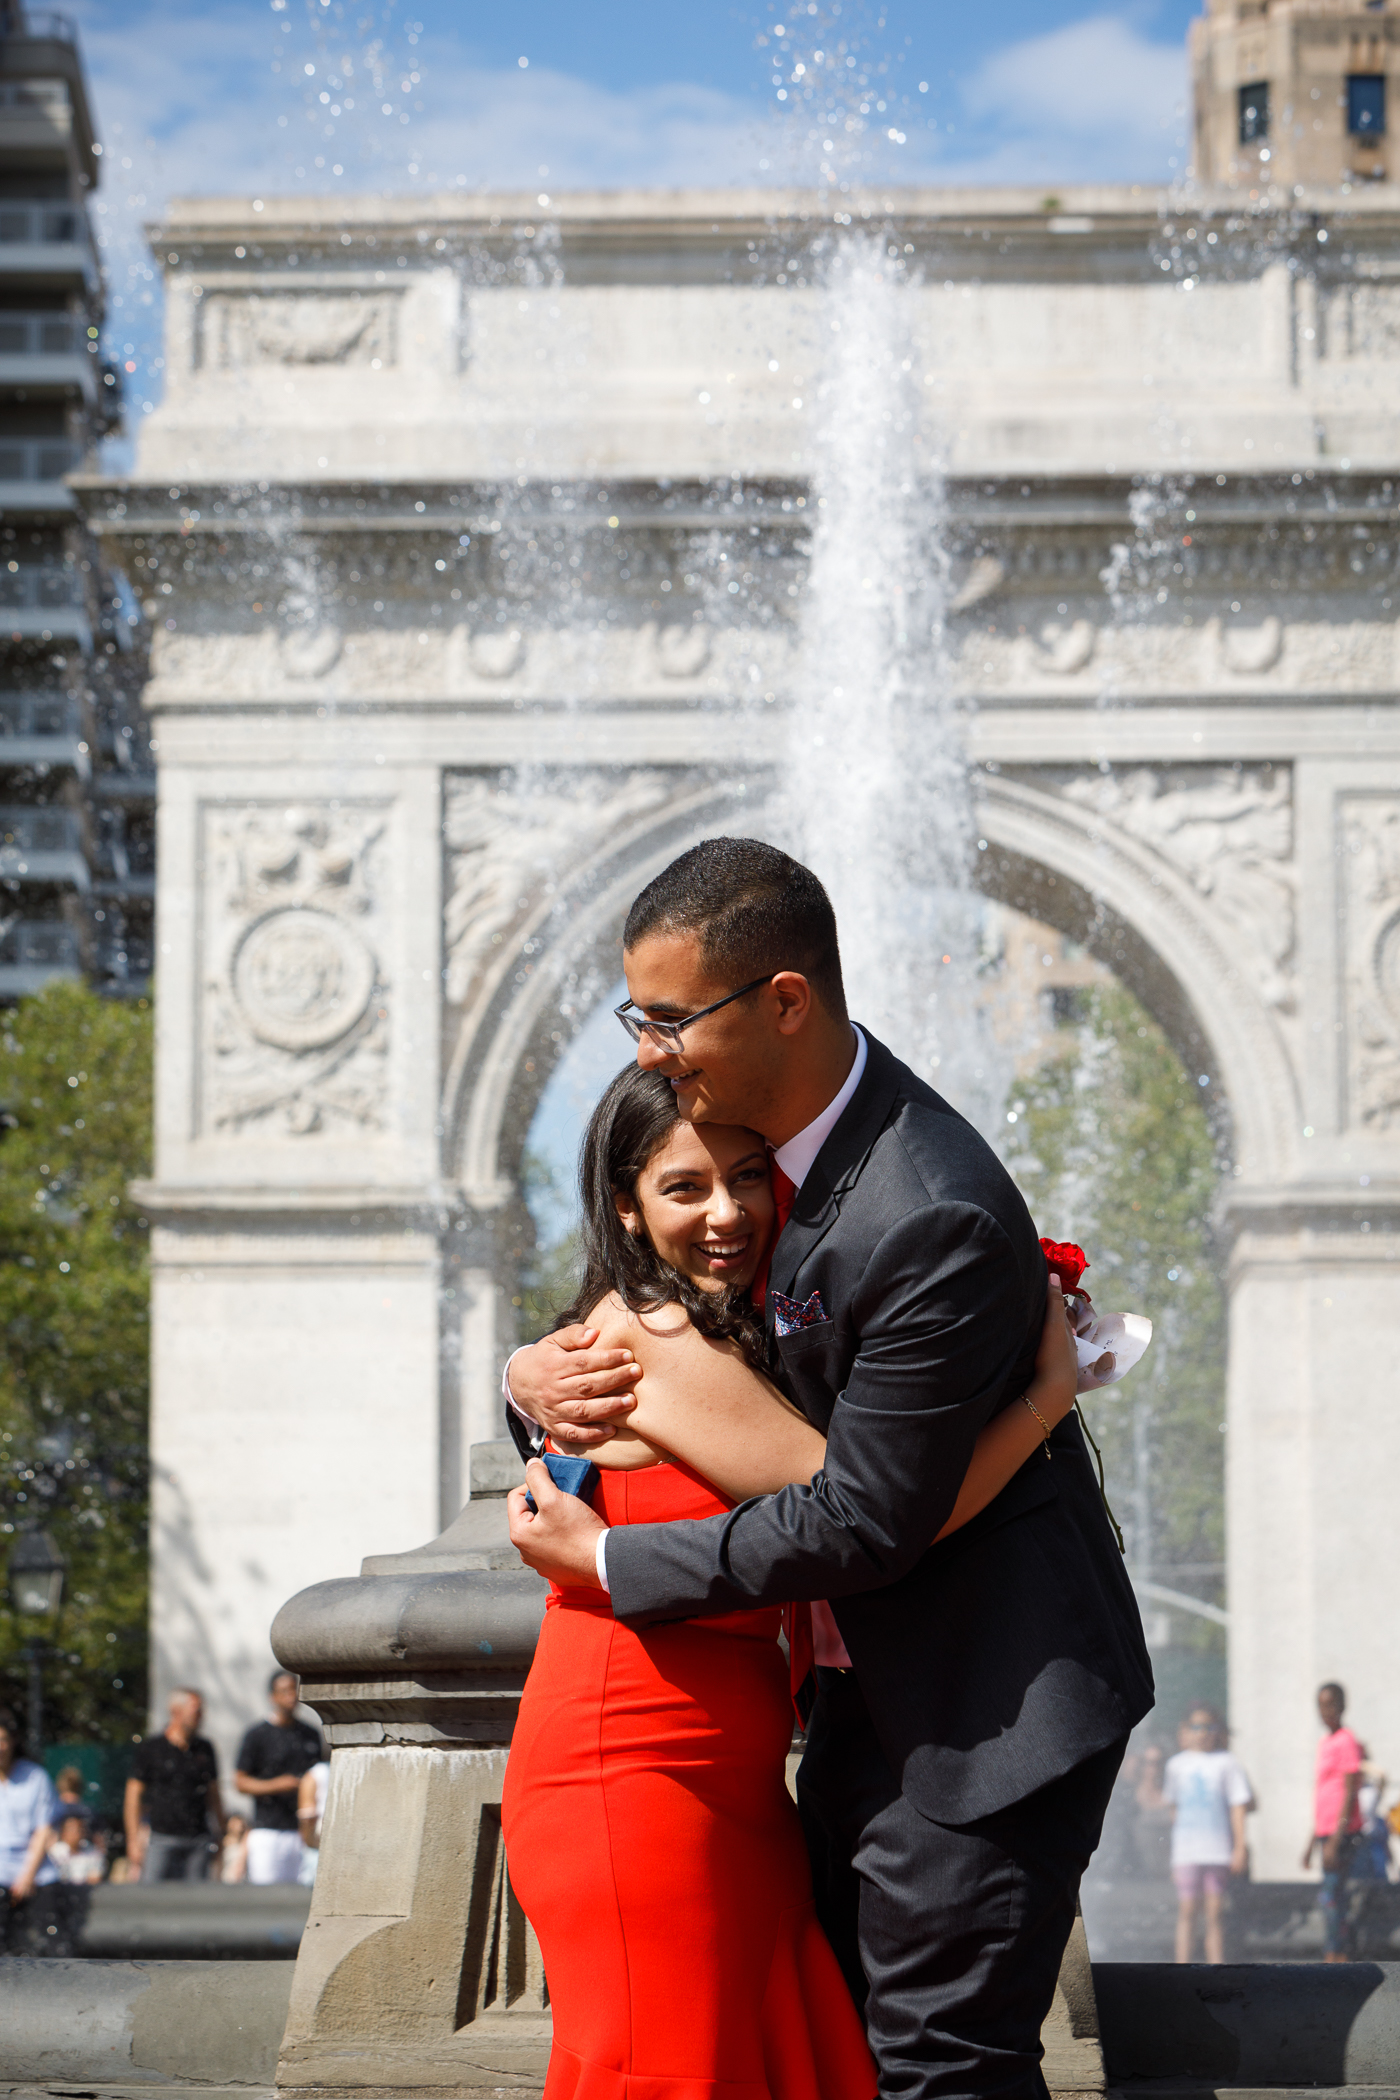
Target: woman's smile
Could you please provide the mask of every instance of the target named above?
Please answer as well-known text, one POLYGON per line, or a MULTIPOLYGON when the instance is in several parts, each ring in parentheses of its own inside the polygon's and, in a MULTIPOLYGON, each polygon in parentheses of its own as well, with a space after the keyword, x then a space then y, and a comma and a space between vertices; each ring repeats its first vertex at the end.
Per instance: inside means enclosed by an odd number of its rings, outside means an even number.
POLYGON ((695 1250, 698 1257, 707 1264, 711 1275, 722 1278, 726 1282, 733 1281, 746 1266, 753 1234, 746 1233, 722 1242, 703 1240, 696 1245, 695 1250))

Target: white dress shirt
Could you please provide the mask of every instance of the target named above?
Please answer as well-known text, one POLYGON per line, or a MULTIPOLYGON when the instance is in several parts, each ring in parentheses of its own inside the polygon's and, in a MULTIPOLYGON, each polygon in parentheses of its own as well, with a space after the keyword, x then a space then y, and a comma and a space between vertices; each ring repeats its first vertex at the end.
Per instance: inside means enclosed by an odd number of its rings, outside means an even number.
MULTIPOLYGON (((780 1147, 772 1149, 771 1156, 799 1191, 822 1147, 857 1090, 868 1060, 868 1043, 861 1029, 852 1023, 856 1047, 852 1067, 836 1096, 816 1118, 780 1147)), ((812 1605, 814 1641, 817 1663, 848 1667, 849 1660, 828 1605, 821 1601, 812 1605)), ((605 1559, 607 1528, 598 1535, 595 1566, 602 1589, 609 1591, 605 1559)), ((514 1398, 509 1382, 511 1356, 503 1373, 504 1398, 517 1415, 533 1424, 533 1420, 514 1398)))

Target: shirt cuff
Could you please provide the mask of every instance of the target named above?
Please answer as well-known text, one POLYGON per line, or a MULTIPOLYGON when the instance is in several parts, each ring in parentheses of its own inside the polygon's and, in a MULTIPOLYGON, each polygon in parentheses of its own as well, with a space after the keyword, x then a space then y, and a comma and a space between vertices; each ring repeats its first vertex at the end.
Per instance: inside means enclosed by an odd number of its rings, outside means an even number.
POLYGON ((595 1566, 600 1585, 604 1592, 610 1594, 610 1588, 606 1567, 606 1544, 609 1531, 606 1527, 598 1536, 595 1551, 595 1566))
POLYGON ((510 1366, 516 1354, 522 1353, 523 1348, 530 1345, 522 1345, 508 1358, 502 1374, 502 1393, 508 1408, 520 1419, 528 1424, 538 1433, 540 1426, 535 1419, 524 1410, 516 1400, 509 1383, 510 1366))

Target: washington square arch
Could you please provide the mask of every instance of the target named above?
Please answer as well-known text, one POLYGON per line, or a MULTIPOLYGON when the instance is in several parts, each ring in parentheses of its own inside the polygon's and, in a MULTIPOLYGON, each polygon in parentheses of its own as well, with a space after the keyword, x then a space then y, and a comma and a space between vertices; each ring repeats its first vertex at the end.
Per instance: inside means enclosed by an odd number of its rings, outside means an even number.
POLYGON ((1230 1298, 1227 1489, 1231 1725, 1260 1797, 1255 1872, 1287 1877, 1309 1821, 1311 1693, 1323 1675, 1364 1682, 1372 1754, 1400 1760, 1400 1690, 1387 1607, 1400 1584, 1397 1227, 1400 1200, 1400 669, 1392 594, 1400 567, 1400 203, 1386 184, 1301 193, 1274 210, 1238 191, 904 192, 830 198, 744 191, 497 199, 212 200, 174 207, 152 240, 167 282, 167 389, 129 478, 80 482, 84 505, 154 624, 149 706, 159 750, 158 1149, 153 1182, 156 1685, 204 1684, 221 1741, 256 1708, 273 1612, 304 1585, 433 1537, 471 1493, 471 1451, 502 1436, 500 1377, 519 1291, 522 1144, 544 1082, 572 1029, 617 977, 620 923, 637 887, 698 837, 754 825, 800 731, 802 609, 831 423, 832 255, 858 239, 890 264, 907 340, 900 400, 915 402, 910 471, 937 481, 942 651, 976 788, 977 879, 990 894, 1082 943, 1147 1003, 1202 1084, 1228 1157, 1219 1221, 1230 1298))

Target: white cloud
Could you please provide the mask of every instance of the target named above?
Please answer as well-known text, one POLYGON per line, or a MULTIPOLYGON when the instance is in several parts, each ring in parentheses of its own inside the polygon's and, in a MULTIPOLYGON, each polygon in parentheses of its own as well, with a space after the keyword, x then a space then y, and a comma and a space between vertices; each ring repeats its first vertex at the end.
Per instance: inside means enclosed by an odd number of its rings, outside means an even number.
POLYGON ((1101 14, 1019 42, 989 56, 963 84, 963 99, 975 141, 979 132, 986 144, 973 158, 980 166, 1007 170, 994 179, 1015 179, 1014 169, 1036 178, 1049 171, 1063 181, 1161 179, 1185 135, 1187 100, 1186 56, 1182 45, 1153 43, 1122 17, 1101 14))

